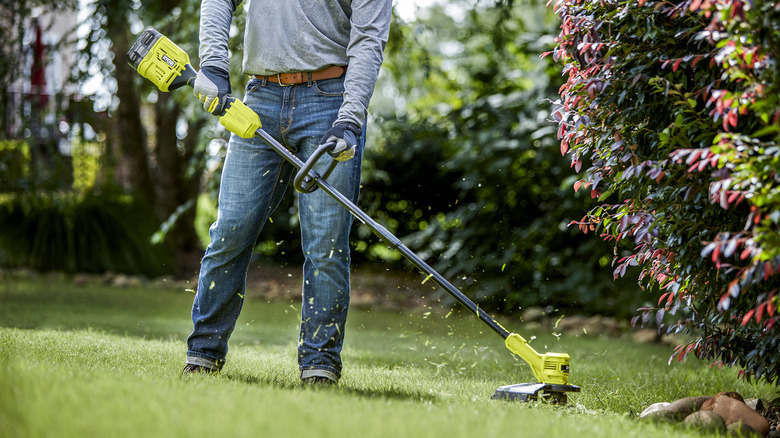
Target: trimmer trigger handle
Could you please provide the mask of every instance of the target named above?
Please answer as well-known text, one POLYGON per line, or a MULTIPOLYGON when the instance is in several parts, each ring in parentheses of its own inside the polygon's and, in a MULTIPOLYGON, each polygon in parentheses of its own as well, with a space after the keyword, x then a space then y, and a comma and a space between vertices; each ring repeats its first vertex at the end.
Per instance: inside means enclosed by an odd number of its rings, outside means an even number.
POLYGON ((316 181, 318 178, 327 179, 339 161, 332 159, 325 171, 324 175, 319 175, 316 171, 312 171, 314 166, 324 154, 333 149, 336 145, 333 141, 319 146, 299 170, 294 179, 294 186, 295 190, 301 193, 311 193, 317 189, 316 181))

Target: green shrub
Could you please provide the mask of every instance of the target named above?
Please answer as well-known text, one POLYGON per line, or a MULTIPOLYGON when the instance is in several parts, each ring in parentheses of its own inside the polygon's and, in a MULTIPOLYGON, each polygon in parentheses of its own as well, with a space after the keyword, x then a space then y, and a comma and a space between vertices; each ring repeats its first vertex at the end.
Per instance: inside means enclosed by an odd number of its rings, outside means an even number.
POLYGON ((17 190, 22 188, 29 182, 30 164, 30 148, 27 142, 20 140, 0 140, 0 191, 4 191, 17 190))
MULTIPOLYGON (((516 312, 519 307, 540 306, 567 312, 602 313, 628 315, 623 309, 641 304, 635 285, 627 280, 616 285, 602 267, 610 262, 611 249, 604 243, 588 239, 566 225, 592 202, 588 197, 576 196, 564 182, 572 173, 556 156, 558 152, 551 137, 545 134, 544 120, 533 120, 545 107, 540 89, 503 97, 499 95, 481 98, 447 114, 447 124, 400 123, 387 138, 388 143, 382 153, 372 154, 371 164, 386 173, 387 178, 373 176, 365 179, 361 202, 373 216, 403 238, 404 242, 483 307, 504 312, 516 312)), ((357 234, 365 240, 371 237, 370 231, 361 228, 357 234)))
POLYGON ((40 193, 5 194, 0 201, 0 264, 4 266, 23 266, 45 271, 54 270, 69 272, 90 272, 97 273, 109 271, 152 276, 170 273, 172 268, 167 252, 163 247, 150 245, 149 238, 154 230, 154 219, 145 214, 127 196, 90 194, 83 196, 66 193, 40 193))
POLYGON ((739 0, 666 2, 649 0, 595 2, 578 0, 557 0, 554 7, 561 20, 561 31, 551 55, 563 65, 567 78, 552 114, 558 122, 561 151, 570 155, 573 167, 586 169, 574 189, 588 189, 601 203, 575 223, 583 232, 595 231, 616 247, 615 278, 623 277, 631 265, 640 267, 640 285, 656 294, 657 306, 644 308, 641 320, 646 323, 654 312, 656 322, 668 332, 689 332, 698 336, 692 343, 676 348, 675 357, 682 360, 689 354, 742 368, 745 375, 777 384, 780 373, 780 328, 778 324, 780 269, 780 124, 777 52, 780 5, 759 1, 748 4, 739 0))

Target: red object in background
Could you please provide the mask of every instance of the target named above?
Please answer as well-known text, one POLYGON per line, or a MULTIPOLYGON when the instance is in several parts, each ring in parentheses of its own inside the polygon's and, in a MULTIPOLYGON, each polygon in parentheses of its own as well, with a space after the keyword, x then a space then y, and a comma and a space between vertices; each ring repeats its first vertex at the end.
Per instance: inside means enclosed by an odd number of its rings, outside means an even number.
POLYGON ((36 36, 33 49, 33 61, 30 74, 31 96, 32 100, 37 94, 39 107, 44 107, 48 101, 48 96, 46 92, 45 61, 46 51, 46 47, 43 41, 43 31, 39 23, 36 22, 36 36))

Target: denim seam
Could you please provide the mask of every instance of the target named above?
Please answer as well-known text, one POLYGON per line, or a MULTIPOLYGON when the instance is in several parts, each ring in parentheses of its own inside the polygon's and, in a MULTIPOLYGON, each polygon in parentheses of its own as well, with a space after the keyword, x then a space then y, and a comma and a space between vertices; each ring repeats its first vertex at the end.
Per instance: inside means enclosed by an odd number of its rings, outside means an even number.
POLYGON ((291 101, 287 104, 287 95, 288 91, 284 91, 284 97, 281 109, 282 111, 280 115, 280 134, 281 134, 283 143, 287 145, 286 133, 293 125, 293 114, 295 107, 295 99, 298 86, 294 85, 289 88, 289 92, 292 93, 291 97, 291 101), (284 119, 285 115, 285 111, 289 108, 289 116, 287 120, 287 126, 285 129, 284 119))
POLYGON ((321 370, 330 372, 334 374, 340 379, 341 375, 340 371, 333 367, 322 365, 313 365, 311 366, 303 366, 298 369, 302 372, 307 371, 321 370))
MULTIPOLYGON (((213 362, 208 366, 213 369, 221 369, 225 362, 225 359, 218 359, 212 356, 198 352, 192 351, 187 351, 187 357, 198 358, 203 359, 209 362, 213 362)), ((204 364, 198 363, 199 366, 204 364)), ((189 361, 186 363, 190 363, 189 361)))
MULTIPOLYGON (((275 199, 275 194, 280 182, 280 178, 281 178, 284 165, 284 161, 279 163, 276 178, 274 178, 274 185, 271 191, 271 195, 270 196, 271 200, 275 199)), ((273 206, 273 202, 269 202, 266 209, 264 213, 264 217, 269 217, 272 213, 273 206)), ((259 237, 259 232, 258 235, 256 238, 259 237)))

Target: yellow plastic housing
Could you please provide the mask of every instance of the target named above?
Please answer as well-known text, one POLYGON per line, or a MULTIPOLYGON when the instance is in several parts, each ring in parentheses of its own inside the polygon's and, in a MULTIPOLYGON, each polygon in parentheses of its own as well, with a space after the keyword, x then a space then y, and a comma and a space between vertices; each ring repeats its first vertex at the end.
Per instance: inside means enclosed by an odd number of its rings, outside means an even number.
POLYGON ((168 92, 172 83, 180 77, 190 62, 188 54, 165 36, 160 36, 140 62, 137 68, 138 72, 157 86, 161 91, 168 92))
POLYGON ((241 101, 231 97, 223 114, 219 119, 221 124, 230 131, 243 138, 250 138, 254 137, 257 130, 263 126, 258 115, 241 101))
POLYGON ((512 332, 505 340, 506 347, 513 353, 519 356, 530 365, 535 377, 540 383, 568 385, 570 355, 563 353, 550 353, 540 354, 533 349, 523 337, 512 332))

